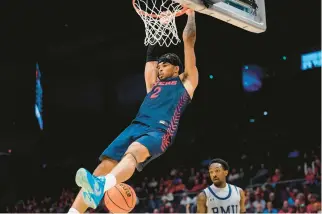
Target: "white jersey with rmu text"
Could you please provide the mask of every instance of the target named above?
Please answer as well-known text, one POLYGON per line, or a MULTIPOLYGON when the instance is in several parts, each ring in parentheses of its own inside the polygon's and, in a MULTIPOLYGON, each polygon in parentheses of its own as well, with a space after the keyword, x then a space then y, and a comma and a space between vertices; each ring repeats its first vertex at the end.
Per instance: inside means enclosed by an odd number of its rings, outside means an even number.
POLYGON ((240 188, 236 186, 227 183, 225 188, 217 188, 214 184, 203 190, 206 195, 207 199, 206 203, 207 209, 207 213, 240 213, 240 188))

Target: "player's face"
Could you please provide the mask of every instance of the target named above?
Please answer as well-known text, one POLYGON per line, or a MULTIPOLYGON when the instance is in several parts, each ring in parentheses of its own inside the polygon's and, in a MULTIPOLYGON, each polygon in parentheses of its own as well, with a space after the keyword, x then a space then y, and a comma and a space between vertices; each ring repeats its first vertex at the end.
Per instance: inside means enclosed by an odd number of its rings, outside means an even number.
POLYGON ((176 76, 174 75, 178 73, 178 66, 175 66, 169 63, 165 62, 166 63, 162 62, 158 64, 158 67, 157 65, 159 79, 161 80, 171 77, 176 76))
POLYGON ((217 163, 214 163, 210 165, 209 170, 209 174, 211 179, 215 186, 220 186, 226 182, 226 177, 228 173, 228 171, 223 168, 221 164, 217 163))

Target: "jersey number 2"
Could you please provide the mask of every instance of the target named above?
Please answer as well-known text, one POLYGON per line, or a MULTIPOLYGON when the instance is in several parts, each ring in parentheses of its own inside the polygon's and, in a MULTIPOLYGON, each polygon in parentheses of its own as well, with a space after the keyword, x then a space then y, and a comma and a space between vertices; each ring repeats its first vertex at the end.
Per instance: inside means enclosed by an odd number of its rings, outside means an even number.
POLYGON ((159 87, 156 87, 153 91, 152 96, 151 94, 150 98, 153 99, 158 97, 160 92, 161 92, 161 87, 157 86, 159 87))

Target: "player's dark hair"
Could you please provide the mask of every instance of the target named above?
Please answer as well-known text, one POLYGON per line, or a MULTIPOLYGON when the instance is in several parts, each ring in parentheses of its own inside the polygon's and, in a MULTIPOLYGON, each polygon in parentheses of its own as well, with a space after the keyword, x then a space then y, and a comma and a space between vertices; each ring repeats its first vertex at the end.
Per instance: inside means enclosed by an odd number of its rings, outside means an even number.
POLYGON ((159 63, 163 62, 164 63, 169 63, 175 66, 179 66, 179 73, 180 75, 183 71, 183 65, 180 59, 176 54, 172 53, 167 53, 159 57, 158 62, 159 63))
POLYGON ((229 170, 229 166, 227 162, 219 158, 218 158, 211 160, 211 161, 208 166, 208 170, 210 168, 211 164, 216 163, 218 163, 222 165, 224 169, 225 170, 229 170))

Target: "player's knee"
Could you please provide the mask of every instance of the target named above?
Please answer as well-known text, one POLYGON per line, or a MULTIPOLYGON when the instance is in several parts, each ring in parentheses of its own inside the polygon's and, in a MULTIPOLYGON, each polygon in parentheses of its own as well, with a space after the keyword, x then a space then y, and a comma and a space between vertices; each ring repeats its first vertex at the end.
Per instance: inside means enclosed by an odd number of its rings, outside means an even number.
POLYGON ((98 176, 106 175, 107 174, 116 166, 118 162, 107 157, 104 157, 101 162, 94 171, 93 175, 98 176))
POLYGON ((145 161, 150 155, 150 154, 147 148, 143 145, 137 142, 133 142, 129 147, 125 154, 127 154, 132 155, 135 159, 137 163, 140 163, 145 161))

